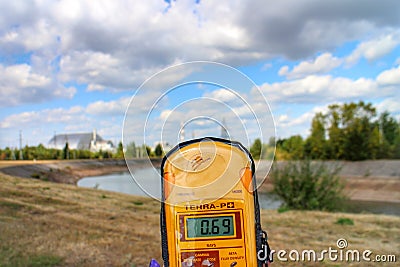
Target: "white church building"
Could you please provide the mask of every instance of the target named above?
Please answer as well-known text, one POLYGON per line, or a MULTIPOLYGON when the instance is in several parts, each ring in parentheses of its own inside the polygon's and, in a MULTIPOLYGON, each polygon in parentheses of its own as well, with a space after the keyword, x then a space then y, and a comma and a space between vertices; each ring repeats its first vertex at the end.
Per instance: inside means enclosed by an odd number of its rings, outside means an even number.
POLYGON ((69 149, 85 150, 89 150, 95 152, 102 150, 103 151, 111 151, 115 150, 114 144, 109 140, 104 140, 94 129, 92 133, 80 133, 58 134, 53 136, 49 141, 47 145, 48 148, 63 149, 67 142, 69 149))

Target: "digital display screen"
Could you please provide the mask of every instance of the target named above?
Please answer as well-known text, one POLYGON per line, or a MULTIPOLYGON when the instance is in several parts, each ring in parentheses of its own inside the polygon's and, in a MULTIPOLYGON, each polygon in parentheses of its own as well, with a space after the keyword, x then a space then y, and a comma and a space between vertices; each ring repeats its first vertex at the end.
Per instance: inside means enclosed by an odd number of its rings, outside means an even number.
POLYGON ((235 232, 234 216, 233 215, 229 216, 225 216, 203 217, 190 217, 186 218, 187 238, 211 237, 215 237, 220 236, 220 237, 229 236, 233 236, 235 232))

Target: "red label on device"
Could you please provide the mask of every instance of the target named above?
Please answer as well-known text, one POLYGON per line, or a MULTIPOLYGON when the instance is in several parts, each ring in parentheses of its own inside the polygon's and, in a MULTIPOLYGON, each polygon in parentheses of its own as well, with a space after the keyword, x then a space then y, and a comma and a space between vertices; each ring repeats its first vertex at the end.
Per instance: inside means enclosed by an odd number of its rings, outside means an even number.
POLYGON ((181 255, 181 266, 184 267, 190 267, 188 266, 195 267, 220 267, 219 255, 219 251, 197 251, 195 252, 182 252, 181 255))

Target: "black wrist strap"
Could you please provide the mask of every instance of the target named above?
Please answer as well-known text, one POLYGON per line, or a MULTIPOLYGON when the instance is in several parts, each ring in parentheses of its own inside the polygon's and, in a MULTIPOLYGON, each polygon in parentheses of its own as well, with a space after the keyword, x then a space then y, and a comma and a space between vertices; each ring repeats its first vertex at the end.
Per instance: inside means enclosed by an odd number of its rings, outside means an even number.
POLYGON ((264 255, 264 258, 263 263, 267 265, 268 267, 268 263, 274 262, 271 256, 271 251, 270 247, 268 243, 268 236, 266 231, 262 230, 262 234, 261 241, 262 250, 265 251, 266 255, 264 255))

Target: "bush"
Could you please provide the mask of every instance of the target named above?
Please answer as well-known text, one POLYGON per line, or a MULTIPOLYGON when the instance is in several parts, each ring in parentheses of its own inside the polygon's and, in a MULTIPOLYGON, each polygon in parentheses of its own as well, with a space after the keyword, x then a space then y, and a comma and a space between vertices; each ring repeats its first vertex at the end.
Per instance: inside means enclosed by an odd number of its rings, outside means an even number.
POLYGON ((283 200, 286 207, 291 209, 306 210, 324 210, 331 211, 340 209, 344 199, 343 191, 344 185, 337 174, 341 170, 337 166, 330 170, 325 164, 313 162, 309 160, 303 161, 290 161, 279 167, 275 163, 272 172, 272 180, 274 187, 273 192, 279 196, 283 200))
POLYGON ((342 218, 338 218, 336 222, 336 224, 343 225, 354 225, 354 221, 352 219, 348 218, 344 218, 340 217, 342 218))

